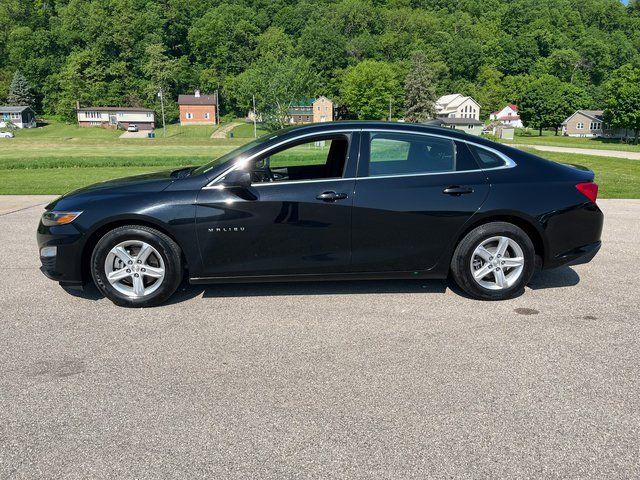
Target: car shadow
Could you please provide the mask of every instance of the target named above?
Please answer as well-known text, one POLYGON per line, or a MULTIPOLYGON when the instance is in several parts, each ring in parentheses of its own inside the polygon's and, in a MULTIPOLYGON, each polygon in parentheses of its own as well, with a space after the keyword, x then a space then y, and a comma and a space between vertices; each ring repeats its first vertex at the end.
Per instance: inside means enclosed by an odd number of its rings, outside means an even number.
MULTIPOLYGON (((180 286, 176 292, 164 305, 178 304, 199 296, 206 298, 226 298, 276 296, 379 294, 408 293, 424 293, 443 294, 448 289, 459 295, 467 298, 471 298, 451 280, 408 280, 376 280, 362 281, 350 280, 330 282, 289 282, 267 283, 236 283, 226 284, 192 285, 185 281, 180 286)), ((578 285, 580 279, 579 275, 569 267, 562 267, 557 269, 539 272, 534 275, 528 286, 533 290, 538 290, 578 285)), ((104 297, 92 283, 85 286, 84 290, 63 289, 72 296, 90 300, 98 300, 104 297)))
POLYGON ((560 267, 555 269, 547 270, 536 272, 529 283, 528 287, 534 290, 567 287, 577 285, 580 281, 579 275, 570 267, 560 267))

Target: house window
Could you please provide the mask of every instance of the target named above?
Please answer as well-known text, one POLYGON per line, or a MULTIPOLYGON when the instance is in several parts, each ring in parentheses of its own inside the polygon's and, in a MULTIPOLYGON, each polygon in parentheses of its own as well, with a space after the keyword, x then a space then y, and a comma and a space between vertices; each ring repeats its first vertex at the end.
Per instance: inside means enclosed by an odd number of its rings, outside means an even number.
POLYGON ((584 129, 584 123, 580 122, 578 122, 576 126, 576 129, 580 130, 584 129))
POLYGON ((11 113, 11 118, 14 119, 19 119, 21 118, 21 114, 17 113, 11 113))
POLYGON ((186 118, 188 119, 192 119, 193 118, 193 114, 191 112, 187 112, 186 114, 186 118))
POLYGON ((208 120, 210 118, 210 114, 211 113, 207 112, 204 114, 204 118, 208 120))
POLYGON ((590 130, 600 130, 601 128, 601 122, 590 122, 590 130))

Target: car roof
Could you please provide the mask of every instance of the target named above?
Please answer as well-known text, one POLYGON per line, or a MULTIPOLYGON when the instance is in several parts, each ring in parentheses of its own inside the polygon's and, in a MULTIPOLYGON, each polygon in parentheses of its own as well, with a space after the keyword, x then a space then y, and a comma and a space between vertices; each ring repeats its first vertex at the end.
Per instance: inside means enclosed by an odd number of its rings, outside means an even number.
POLYGON ((354 130, 366 130, 377 129, 403 131, 409 132, 414 131, 439 135, 444 135, 455 139, 466 140, 471 140, 478 143, 485 143, 485 141, 477 142, 480 138, 453 129, 427 124, 400 122, 376 121, 337 121, 333 122, 327 122, 307 124, 299 126, 288 127, 273 133, 274 136, 293 135, 305 133, 320 133, 327 131, 339 129, 354 130))

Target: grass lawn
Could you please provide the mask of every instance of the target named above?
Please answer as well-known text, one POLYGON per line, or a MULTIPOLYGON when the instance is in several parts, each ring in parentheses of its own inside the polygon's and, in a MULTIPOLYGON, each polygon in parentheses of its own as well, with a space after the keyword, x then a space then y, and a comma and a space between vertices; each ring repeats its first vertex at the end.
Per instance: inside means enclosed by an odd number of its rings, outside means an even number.
POLYGON ((524 130, 517 130, 513 140, 504 140, 504 143, 511 144, 538 145, 543 145, 574 148, 581 148, 625 151, 640 151, 640 145, 627 144, 615 139, 584 138, 576 137, 567 137, 560 134, 556 137, 554 132, 544 131, 541 137, 537 131, 529 131, 530 134, 524 134, 524 130))
MULTIPOLYGON (((233 130, 229 133, 233 133, 234 138, 254 139, 254 128, 253 123, 244 123, 240 125, 232 129, 233 130)), ((268 132, 262 127, 259 123, 257 126, 257 135, 258 137, 268 132)), ((230 136, 230 134, 227 135, 230 136)))
POLYGON ((588 155, 581 155, 550 152, 543 152, 531 149, 524 149, 534 154, 557 162, 581 165, 590 169, 595 172, 595 181, 599 186, 598 198, 640 198, 640 161, 588 155))

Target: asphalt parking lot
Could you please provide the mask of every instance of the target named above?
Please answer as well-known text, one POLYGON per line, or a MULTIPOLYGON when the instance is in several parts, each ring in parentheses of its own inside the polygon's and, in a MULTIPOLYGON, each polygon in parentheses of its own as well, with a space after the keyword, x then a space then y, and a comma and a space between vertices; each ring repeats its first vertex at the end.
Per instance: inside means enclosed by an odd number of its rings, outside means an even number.
POLYGON ((81 297, 71 296, 40 273, 34 232, 42 206, 0 214, 1 265, 0 288, 0 478, 444 478, 640 478, 640 200, 600 200, 606 216, 603 248, 591 264, 537 274, 524 296, 500 303, 477 302, 461 296, 443 282, 398 281, 184 287, 169 305, 147 310, 118 309, 91 289, 81 297))

